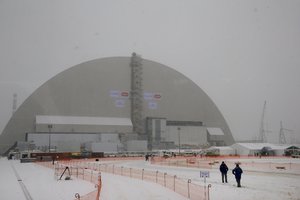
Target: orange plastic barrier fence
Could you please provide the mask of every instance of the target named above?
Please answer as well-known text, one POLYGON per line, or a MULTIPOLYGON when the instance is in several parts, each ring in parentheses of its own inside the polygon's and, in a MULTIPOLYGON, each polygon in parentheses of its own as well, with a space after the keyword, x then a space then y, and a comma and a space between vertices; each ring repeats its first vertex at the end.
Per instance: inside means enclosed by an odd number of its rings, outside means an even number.
POLYGON ((90 181, 88 182, 94 183, 97 189, 85 195, 81 196, 80 194, 76 193, 75 195, 75 199, 78 200, 100 200, 100 194, 102 186, 101 174, 99 172, 77 166, 70 163, 69 162, 69 166, 65 161, 64 164, 58 163, 53 164, 52 162, 37 162, 37 164, 53 169, 54 169, 54 174, 57 180, 60 178, 64 171, 65 171, 65 177, 68 176, 74 176, 83 180, 90 181), (67 167, 68 169, 65 168, 67 167))
POLYGON ((217 168, 219 167, 220 162, 226 160, 226 164, 227 164, 229 168, 234 168, 236 163, 239 162, 244 170, 259 171, 283 171, 291 173, 295 173, 300 174, 300 163, 295 163, 286 161, 285 163, 282 158, 288 158, 286 157, 268 157, 246 156, 219 156, 217 157, 204 157, 200 158, 196 157, 178 158, 170 158, 164 159, 166 158, 157 157, 151 160, 151 164, 156 164, 169 166, 188 167, 208 169, 217 168), (278 163, 278 158, 282 160, 278 163), (239 159, 241 161, 235 161, 239 159), (263 158, 268 158, 266 159, 263 158))
MULTIPOLYGON (((206 195, 208 192, 208 188, 204 188, 204 186, 192 183, 192 181, 179 178, 175 175, 169 175, 169 174, 157 171, 150 171, 142 169, 127 168, 122 166, 116 166, 112 164, 91 163, 87 161, 81 161, 69 161, 68 164, 70 166, 76 166, 80 169, 86 169, 82 172, 85 173, 91 172, 89 170, 99 171, 108 173, 112 173, 112 174, 125 176, 142 180, 147 181, 153 182, 161 185, 179 194, 192 200, 203 200, 207 199, 206 195)), ((87 177, 92 176, 89 174, 84 176, 87 177)), ((78 176, 83 176, 80 172, 78 176)))
POLYGON ((176 159, 176 158, 167 159, 159 157, 152 159, 151 162, 153 164, 157 164, 169 166, 186 167, 202 168, 206 169, 210 169, 212 168, 211 164, 211 160, 202 160, 200 161, 195 158, 180 158, 176 159))

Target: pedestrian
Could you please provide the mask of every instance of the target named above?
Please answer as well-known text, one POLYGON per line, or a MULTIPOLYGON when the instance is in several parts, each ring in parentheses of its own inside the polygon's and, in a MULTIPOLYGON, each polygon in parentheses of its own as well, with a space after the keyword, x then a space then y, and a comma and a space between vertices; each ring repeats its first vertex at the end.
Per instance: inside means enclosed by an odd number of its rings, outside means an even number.
POLYGON ((222 177, 222 181, 224 184, 224 177, 225 179, 226 184, 227 182, 227 174, 228 168, 224 161, 222 161, 222 164, 220 166, 220 170, 222 177))
POLYGON ((232 172, 235 176, 235 178, 237 182, 237 187, 241 187, 241 176, 243 172, 243 171, 239 166, 239 164, 236 164, 236 166, 232 171, 232 172))

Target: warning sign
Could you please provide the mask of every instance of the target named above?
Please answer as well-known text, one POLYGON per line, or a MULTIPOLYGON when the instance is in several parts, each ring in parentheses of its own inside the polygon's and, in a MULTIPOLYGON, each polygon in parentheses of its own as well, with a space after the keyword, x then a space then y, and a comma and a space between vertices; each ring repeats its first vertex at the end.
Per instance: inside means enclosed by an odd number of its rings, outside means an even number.
POLYGON ((144 99, 147 100, 151 101, 154 100, 160 100, 162 96, 161 93, 157 93, 145 92, 144 95, 144 99))

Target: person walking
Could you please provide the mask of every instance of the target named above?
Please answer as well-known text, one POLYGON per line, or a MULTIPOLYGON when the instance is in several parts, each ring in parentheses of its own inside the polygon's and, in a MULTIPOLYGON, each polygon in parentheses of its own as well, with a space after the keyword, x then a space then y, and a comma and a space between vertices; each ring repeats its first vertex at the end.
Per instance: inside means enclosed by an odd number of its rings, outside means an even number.
POLYGON ((224 184, 224 177, 225 179, 226 184, 227 182, 227 174, 228 168, 224 161, 222 161, 222 162, 219 169, 220 169, 220 170, 222 177, 222 181, 224 184))
POLYGON ((232 171, 232 172, 235 176, 236 181, 237 183, 237 187, 241 187, 241 176, 243 172, 243 171, 239 166, 239 164, 236 164, 236 166, 232 171))
POLYGON ((149 155, 147 153, 145 156, 145 161, 148 161, 149 159, 149 155))

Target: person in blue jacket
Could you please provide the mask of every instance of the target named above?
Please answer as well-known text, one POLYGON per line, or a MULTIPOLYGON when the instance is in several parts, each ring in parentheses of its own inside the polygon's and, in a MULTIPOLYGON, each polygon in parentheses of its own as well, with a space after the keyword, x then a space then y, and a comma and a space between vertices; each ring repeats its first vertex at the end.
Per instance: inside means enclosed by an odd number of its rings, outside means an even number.
POLYGON ((222 162, 219 169, 220 169, 220 171, 222 175, 222 181, 224 184, 224 177, 225 179, 226 184, 227 182, 227 174, 228 168, 224 161, 222 161, 222 162))
POLYGON ((232 171, 232 172, 235 176, 235 178, 237 182, 237 187, 241 187, 241 176, 243 172, 243 171, 239 166, 239 164, 236 164, 236 166, 232 171))

